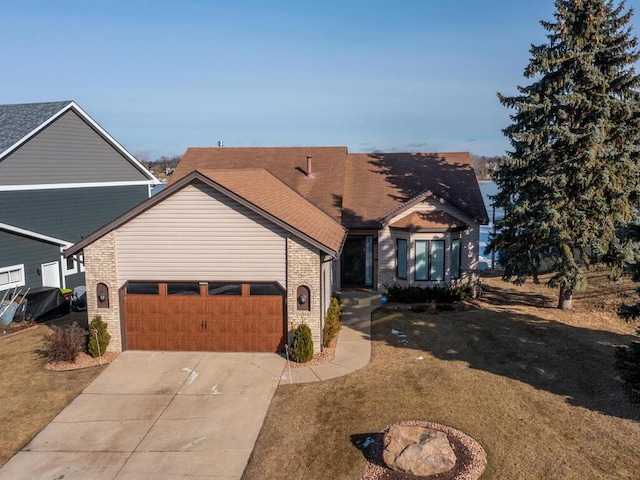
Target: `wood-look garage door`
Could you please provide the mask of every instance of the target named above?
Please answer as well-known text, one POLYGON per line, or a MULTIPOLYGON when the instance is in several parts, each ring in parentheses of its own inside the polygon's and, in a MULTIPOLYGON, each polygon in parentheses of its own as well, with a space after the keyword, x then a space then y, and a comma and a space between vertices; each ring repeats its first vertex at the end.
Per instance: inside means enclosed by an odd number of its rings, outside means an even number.
POLYGON ((284 350, 286 326, 284 315, 284 292, 277 284, 249 283, 239 284, 206 282, 186 283, 128 282, 124 292, 124 316, 126 349, 139 350, 247 352, 275 352, 284 350))

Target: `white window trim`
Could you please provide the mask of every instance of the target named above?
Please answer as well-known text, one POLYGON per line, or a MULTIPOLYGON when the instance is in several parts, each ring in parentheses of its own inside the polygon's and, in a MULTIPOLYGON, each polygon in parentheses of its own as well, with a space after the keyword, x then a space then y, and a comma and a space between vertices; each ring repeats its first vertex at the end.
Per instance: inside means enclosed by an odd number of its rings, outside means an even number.
POLYGON ((77 273, 81 273, 85 272, 84 260, 82 254, 79 254, 66 258, 61 254, 61 263, 64 276, 72 275, 77 273), (70 257, 73 260, 73 266, 72 270, 67 268, 67 261, 70 257))
POLYGON ((76 261, 77 260, 73 259, 73 268, 68 270, 67 265, 67 258, 62 257, 61 264, 62 262, 62 268, 64 276, 68 276, 71 275, 76 274, 78 270, 78 266, 76 261))
POLYGON ((25 273, 24 264, 20 264, 16 265, 5 267, 0 268, 0 273, 5 273, 17 270, 21 271, 20 272, 20 280, 16 282, 11 282, 7 284, 0 285, 0 291, 10 289, 17 287, 25 286, 25 273))

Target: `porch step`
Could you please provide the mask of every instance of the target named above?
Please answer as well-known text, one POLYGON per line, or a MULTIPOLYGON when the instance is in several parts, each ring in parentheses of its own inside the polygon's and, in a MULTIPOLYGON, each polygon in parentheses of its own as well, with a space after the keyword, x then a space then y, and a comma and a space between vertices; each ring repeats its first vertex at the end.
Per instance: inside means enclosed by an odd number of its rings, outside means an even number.
POLYGON ((366 292, 340 292, 340 295, 343 306, 361 306, 380 305, 380 300, 381 294, 377 292, 372 291, 366 292))

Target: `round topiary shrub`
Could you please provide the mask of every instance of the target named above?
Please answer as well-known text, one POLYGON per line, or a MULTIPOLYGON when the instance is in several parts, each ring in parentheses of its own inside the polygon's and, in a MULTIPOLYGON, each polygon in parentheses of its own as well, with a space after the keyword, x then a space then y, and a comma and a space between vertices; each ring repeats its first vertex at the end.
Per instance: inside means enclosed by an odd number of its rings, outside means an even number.
POLYGON ((88 346, 88 351, 91 356, 95 358, 104 355, 111 338, 110 334, 107 331, 107 324, 102 319, 100 315, 98 315, 90 322, 90 328, 88 346))
POLYGON ((307 325, 301 324, 295 331, 292 341, 291 352, 292 359, 298 363, 305 363, 309 361, 313 358, 314 349, 311 330, 307 325))

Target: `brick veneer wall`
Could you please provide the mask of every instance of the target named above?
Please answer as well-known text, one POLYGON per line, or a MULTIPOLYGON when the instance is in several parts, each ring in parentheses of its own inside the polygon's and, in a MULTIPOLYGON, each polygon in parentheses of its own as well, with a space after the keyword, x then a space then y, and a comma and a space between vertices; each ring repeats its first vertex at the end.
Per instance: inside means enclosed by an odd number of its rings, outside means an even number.
POLYGON ((89 322, 97 315, 101 315, 103 321, 107 323, 107 331, 112 335, 107 351, 122 351, 119 295, 118 286, 117 255, 117 245, 115 232, 110 232, 92 244, 86 247, 83 252, 85 267, 85 276, 87 291, 87 309, 89 322), (96 290, 98 283, 103 283, 109 288, 109 308, 98 308, 96 290))
POLYGON ((296 237, 288 237, 287 242, 287 307, 288 329, 288 339, 290 344, 293 334, 290 323, 294 321, 296 326, 304 323, 311 329, 315 352, 319 352, 321 348, 322 329, 321 294, 320 254, 319 249, 296 237), (306 285, 310 290, 310 311, 298 310, 297 290, 300 285, 306 285))
POLYGON ((395 269, 378 269, 378 275, 377 290, 380 292, 386 292, 387 287, 392 286, 397 280, 395 274, 395 269))

